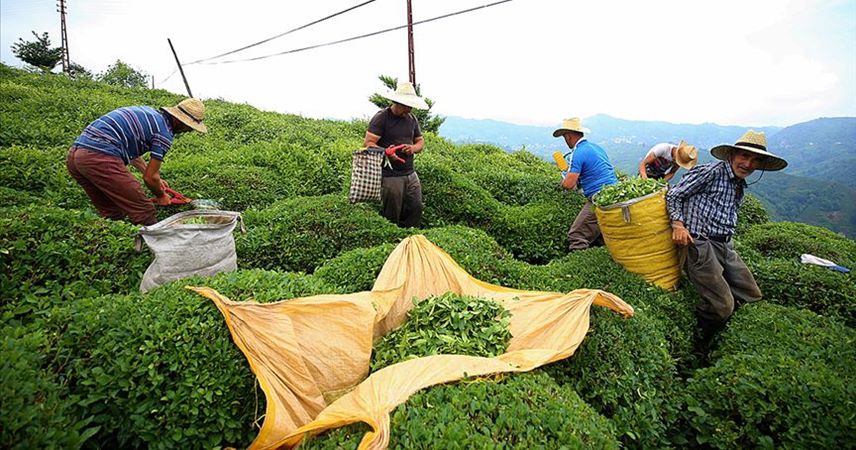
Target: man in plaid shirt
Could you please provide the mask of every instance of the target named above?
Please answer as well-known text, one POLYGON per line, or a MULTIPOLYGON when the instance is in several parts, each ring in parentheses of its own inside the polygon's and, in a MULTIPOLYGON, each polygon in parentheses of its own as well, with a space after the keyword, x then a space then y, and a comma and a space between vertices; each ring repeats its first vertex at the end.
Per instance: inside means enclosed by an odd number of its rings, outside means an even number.
POLYGON ((673 231, 672 238, 677 245, 688 247, 685 267, 688 277, 703 299, 696 307, 696 315, 703 334, 704 341, 708 341, 728 320, 738 305, 761 300, 762 294, 753 276, 741 258, 735 251, 731 239, 736 227, 738 208, 743 199, 746 185, 745 179, 756 170, 774 171, 783 169, 787 164, 786 160, 766 151, 766 138, 764 134, 749 130, 733 145, 719 145, 711 150, 712 155, 721 161, 698 166, 687 173, 675 187, 669 190, 666 196, 667 206, 673 231))

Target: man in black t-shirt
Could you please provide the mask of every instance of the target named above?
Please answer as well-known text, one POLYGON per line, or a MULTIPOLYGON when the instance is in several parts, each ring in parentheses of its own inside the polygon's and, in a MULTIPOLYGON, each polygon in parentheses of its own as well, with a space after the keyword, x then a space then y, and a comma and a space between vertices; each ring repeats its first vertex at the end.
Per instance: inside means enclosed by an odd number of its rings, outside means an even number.
POLYGON ((392 105, 376 113, 369 123, 364 142, 365 147, 380 147, 385 149, 392 146, 402 146, 392 155, 387 157, 382 172, 382 215, 400 227, 420 227, 423 207, 421 184, 413 165, 414 155, 423 151, 424 141, 417 119, 410 113, 412 108, 428 109, 428 105, 417 95, 411 82, 399 82, 396 91, 381 95, 391 101, 392 105))

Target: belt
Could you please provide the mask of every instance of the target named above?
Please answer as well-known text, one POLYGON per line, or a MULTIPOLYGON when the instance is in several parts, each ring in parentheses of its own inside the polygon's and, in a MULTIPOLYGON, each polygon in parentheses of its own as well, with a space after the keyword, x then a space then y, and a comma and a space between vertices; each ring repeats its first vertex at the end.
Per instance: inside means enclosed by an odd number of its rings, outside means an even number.
POLYGON ((722 243, 728 243, 731 239, 731 235, 697 235, 691 233, 691 236, 695 239, 709 240, 722 243))

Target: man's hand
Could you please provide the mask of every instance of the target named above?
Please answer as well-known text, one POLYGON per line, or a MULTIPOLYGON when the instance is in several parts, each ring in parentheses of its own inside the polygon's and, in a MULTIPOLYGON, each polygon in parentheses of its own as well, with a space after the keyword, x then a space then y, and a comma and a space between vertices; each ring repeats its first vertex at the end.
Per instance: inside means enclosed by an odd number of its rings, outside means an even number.
POLYGON ((404 146, 405 147, 401 148, 401 152, 408 155, 413 155, 414 153, 413 146, 409 144, 403 144, 404 146))
POLYGON ((681 246, 685 246, 689 244, 694 242, 694 241, 688 230, 684 227, 683 223, 677 221, 673 221, 671 225, 673 230, 672 235, 673 242, 677 245, 681 246))
POLYGON ((169 184, 164 180, 161 178, 161 188, 165 193, 166 191, 166 190, 170 188, 169 184))
POLYGON ((161 206, 167 206, 171 205, 172 198, 169 194, 165 193, 163 195, 155 198, 155 203, 161 206))

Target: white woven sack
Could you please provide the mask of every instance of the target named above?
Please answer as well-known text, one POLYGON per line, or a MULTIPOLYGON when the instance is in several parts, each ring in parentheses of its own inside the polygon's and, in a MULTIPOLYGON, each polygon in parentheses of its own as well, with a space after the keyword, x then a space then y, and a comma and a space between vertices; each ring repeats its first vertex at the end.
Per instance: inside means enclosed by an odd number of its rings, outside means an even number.
POLYGON ((239 222, 243 231, 245 231, 240 213, 228 211, 210 210, 193 210, 179 213, 155 224, 141 227, 137 241, 137 251, 141 250, 143 240, 156 256, 144 274, 140 287, 142 293, 169 282, 197 275, 206 276, 238 269, 233 231, 239 222), (186 223, 199 221, 204 223, 186 223))

